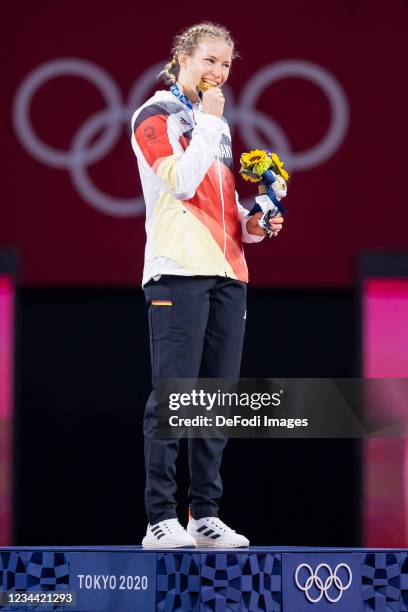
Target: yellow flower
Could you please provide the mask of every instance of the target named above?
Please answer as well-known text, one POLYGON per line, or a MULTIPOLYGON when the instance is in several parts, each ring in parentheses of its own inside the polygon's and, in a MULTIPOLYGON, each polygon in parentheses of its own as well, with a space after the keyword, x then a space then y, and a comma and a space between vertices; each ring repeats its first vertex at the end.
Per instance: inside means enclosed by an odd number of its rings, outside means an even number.
MULTIPOLYGON (((270 168, 271 164, 271 159, 269 155, 264 150, 260 150, 256 149, 256 150, 245 153, 242 154, 240 159, 242 167, 241 170, 246 170, 255 175, 261 176, 264 172, 270 168)), ((258 182, 255 176, 251 177, 246 176, 244 180, 249 180, 252 182, 258 182)))
POLYGON ((256 149, 247 153, 243 153, 240 160, 242 165, 247 167, 251 167, 263 161, 269 157, 265 151, 256 149))
POLYGON ((253 173, 249 170, 243 167, 241 167, 240 172, 241 175, 244 180, 254 183, 259 183, 261 179, 260 178, 257 174, 253 173))
POLYGON ((277 173, 281 175, 284 180, 286 181, 289 179, 289 175, 285 169, 283 167, 284 164, 276 153, 272 152, 271 155, 272 160, 275 166, 277 173))

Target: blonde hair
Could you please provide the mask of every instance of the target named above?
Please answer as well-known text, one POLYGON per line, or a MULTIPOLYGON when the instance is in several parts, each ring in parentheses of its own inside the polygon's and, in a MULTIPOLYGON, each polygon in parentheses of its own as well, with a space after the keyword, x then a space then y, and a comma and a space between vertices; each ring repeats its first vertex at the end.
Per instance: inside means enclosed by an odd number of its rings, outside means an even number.
POLYGON ((223 26, 210 22, 202 22, 193 25, 182 31, 174 37, 172 45, 172 60, 166 64, 164 68, 159 74, 157 78, 162 80, 168 85, 174 84, 177 80, 180 70, 180 65, 178 61, 178 57, 180 53, 186 53, 190 56, 204 37, 209 37, 215 39, 221 39, 231 47, 233 52, 232 59, 234 59, 240 55, 235 50, 235 43, 230 32, 223 26))

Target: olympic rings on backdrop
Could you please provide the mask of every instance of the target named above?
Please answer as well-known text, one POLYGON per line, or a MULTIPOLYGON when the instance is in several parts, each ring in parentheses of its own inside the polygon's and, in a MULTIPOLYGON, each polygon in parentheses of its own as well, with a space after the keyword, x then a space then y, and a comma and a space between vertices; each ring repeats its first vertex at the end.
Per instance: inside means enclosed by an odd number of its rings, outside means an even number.
MULTIPOLYGON (((145 101, 165 61, 152 65, 135 81, 129 93, 128 100, 124 103, 118 86, 107 72, 92 62, 77 58, 62 58, 47 62, 35 68, 19 85, 13 104, 13 121, 16 134, 21 143, 34 158, 51 167, 65 169, 69 172, 73 185, 84 200, 94 208, 106 214, 119 217, 137 216, 144 213, 144 201, 142 196, 128 199, 116 198, 103 192, 91 182, 86 168, 106 157, 115 146, 121 133, 121 124, 129 126, 132 113, 145 101), (75 76, 87 80, 98 89, 107 104, 105 110, 96 113, 81 124, 72 139, 70 148, 65 151, 54 148, 42 141, 33 129, 30 117, 30 111, 32 100, 39 88, 50 80, 65 76, 75 76)), ((226 117, 233 132, 236 127, 246 150, 260 146, 277 148, 289 171, 308 170, 322 164, 333 155, 342 142, 347 131, 349 119, 349 108, 347 98, 341 84, 324 68, 316 64, 301 60, 283 60, 266 66, 254 74, 244 86, 238 104, 228 83, 222 87, 227 100, 226 117), (273 118, 255 107, 263 91, 271 85, 284 78, 303 78, 318 86, 328 99, 331 109, 330 124, 321 141, 306 151, 293 152, 285 132, 273 118)), ((252 206, 252 201, 247 203, 248 208, 252 206)))

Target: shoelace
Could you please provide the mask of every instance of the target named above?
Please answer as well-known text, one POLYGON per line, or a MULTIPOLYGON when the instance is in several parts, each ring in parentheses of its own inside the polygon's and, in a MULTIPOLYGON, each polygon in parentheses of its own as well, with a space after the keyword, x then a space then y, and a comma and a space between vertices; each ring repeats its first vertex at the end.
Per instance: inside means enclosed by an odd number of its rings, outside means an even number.
POLYGON ((168 519, 163 521, 162 520, 161 525, 170 533, 185 533, 185 531, 181 524, 179 523, 178 519, 168 519))
POLYGON ((221 531, 225 533, 231 533, 231 532, 235 533, 235 530, 234 530, 229 527, 224 523, 217 517, 216 517, 209 519, 209 523, 213 524, 215 526, 221 531))

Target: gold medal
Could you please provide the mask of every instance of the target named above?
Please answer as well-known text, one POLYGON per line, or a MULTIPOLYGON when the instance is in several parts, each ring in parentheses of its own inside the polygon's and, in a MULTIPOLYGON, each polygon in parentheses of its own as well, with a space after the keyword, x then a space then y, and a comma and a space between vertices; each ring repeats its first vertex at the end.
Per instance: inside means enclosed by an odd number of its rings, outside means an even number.
POLYGON ((216 86, 216 85, 208 81, 202 79, 199 84, 198 87, 201 92, 203 92, 207 91, 211 88, 216 86))

